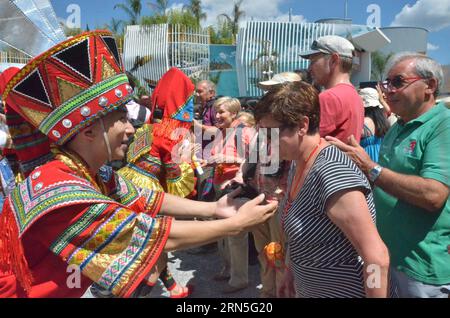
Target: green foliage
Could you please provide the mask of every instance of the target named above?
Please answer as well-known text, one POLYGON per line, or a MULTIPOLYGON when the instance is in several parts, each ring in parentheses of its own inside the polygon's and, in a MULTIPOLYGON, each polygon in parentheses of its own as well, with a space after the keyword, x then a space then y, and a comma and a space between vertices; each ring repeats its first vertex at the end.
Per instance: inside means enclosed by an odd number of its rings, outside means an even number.
POLYGON ((65 26, 64 27, 63 29, 65 34, 68 37, 75 36, 84 32, 84 30, 80 28, 69 28, 65 26))
POLYGON ((212 73, 209 74, 209 80, 215 84, 217 86, 219 82, 220 78, 222 72, 220 71, 212 73))
POLYGON ((190 0, 190 4, 183 7, 183 10, 191 13, 195 18, 197 26, 198 28, 200 25, 200 21, 206 19, 206 13, 204 13, 201 7, 201 0, 190 0))
POLYGON ((123 34, 123 26, 124 22, 123 21, 112 18, 110 22, 110 23, 105 25, 105 28, 109 30, 113 33, 117 35, 123 34))
POLYGON ((176 9, 172 9, 164 15, 159 14, 155 14, 151 16, 146 16, 141 19, 141 24, 144 25, 162 24, 166 23, 174 25, 176 24, 183 25, 187 27, 196 28, 198 27, 195 17, 189 12, 184 10, 176 9))
POLYGON ((194 28, 199 27, 199 23, 197 23, 196 17, 191 15, 190 13, 182 10, 171 10, 168 15, 168 22, 171 24, 177 24, 184 25, 188 27, 192 27, 194 28))
POLYGON ((133 25, 138 24, 139 19, 142 9, 142 7, 141 0, 125 0, 125 4, 123 3, 117 4, 114 6, 114 10, 118 8, 122 10, 128 15, 130 21, 124 22, 127 25, 133 25))
POLYGON ((235 2, 233 8, 231 17, 225 13, 220 14, 217 18, 217 27, 210 27, 211 41, 212 44, 235 44, 237 35, 239 30, 239 23, 242 18, 246 13, 240 8, 244 0, 240 0, 235 2))
POLYGON ((151 2, 147 3, 150 8, 154 11, 156 15, 165 16, 167 10, 169 5, 168 0, 156 0, 155 2, 151 2))
POLYGON ((271 49, 271 45, 270 41, 262 41, 262 45, 261 50, 257 55, 256 59, 252 60, 252 65, 261 72, 258 79, 254 79, 258 82, 262 80, 266 80, 271 78, 274 74, 278 73, 278 61, 279 53, 271 49))
MULTIPOLYGON (((145 16, 141 17, 142 5, 141 0, 124 0, 120 3, 114 5, 114 9, 119 9, 123 11, 127 14, 129 19, 126 21, 112 18, 109 24, 104 26, 120 37, 123 36, 124 28, 128 25, 140 24, 145 25, 163 24, 167 23, 173 25, 177 24, 192 28, 196 28, 200 27, 200 22, 206 18, 206 14, 202 9, 201 0, 190 0, 188 4, 181 9, 176 9, 168 10, 169 4, 169 0, 156 0, 146 3, 153 12, 152 16, 145 16)), ((246 13, 240 8, 244 0, 237 0, 233 5, 232 15, 230 16, 224 13, 219 15, 215 26, 209 26, 210 36, 210 42, 213 44, 222 44, 231 45, 235 44, 236 38, 239 28, 239 22, 246 13)), ((69 34, 73 35, 77 34, 78 30, 69 30, 69 34)))
POLYGON ((211 44, 224 44, 231 45, 234 43, 234 39, 231 26, 229 22, 227 20, 223 20, 219 19, 218 22, 218 26, 215 28, 212 26, 209 27, 210 39, 211 44))
POLYGON ((154 14, 156 15, 149 16, 145 16, 141 18, 141 22, 140 24, 145 26, 146 25, 148 26, 156 24, 163 24, 168 23, 168 18, 166 15, 154 14))
POLYGON ((392 56, 393 54, 392 52, 388 54, 384 54, 378 51, 371 53, 371 80, 376 81, 381 81, 383 80, 383 76, 384 70, 388 61, 392 56))
POLYGON ((239 30, 239 23, 241 19, 245 14, 245 12, 241 10, 240 6, 241 7, 243 0, 239 0, 239 1, 234 3, 233 9, 233 13, 232 17, 224 13, 219 15, 218 20, 221 17, 225 18, 227 22, 227 26, 230 30, 235 40, 239 30))
POLYGON ((137 77, 136 77, 131 73, 127 73, 127 77, 128 76, 131 78, 135 85, 135 95, 138 99, 139 98, 144 95, 150 96, 149 92, 141 83, 137 77))

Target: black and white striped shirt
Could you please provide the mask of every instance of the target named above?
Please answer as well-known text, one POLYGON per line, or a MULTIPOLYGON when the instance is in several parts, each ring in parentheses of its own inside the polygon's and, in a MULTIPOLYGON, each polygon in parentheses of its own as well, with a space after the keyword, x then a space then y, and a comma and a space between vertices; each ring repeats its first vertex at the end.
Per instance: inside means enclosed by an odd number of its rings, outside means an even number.
POLYGON ((363 278, 363 261, 343 232, 328 218, 325 209, 328 199, 336 192, 347 189, 355 189, 360 190, 364 193, 372 219, 375 223, 375 209, 370 184, 366 177, 350 158, 334 146, 329 146, 321 150, 310 170, 300 191, 288 210, 282 217, 282 221, 287 238, 290 258, 290 266, 294 276, 296 292, 299 297, 365 297, 363 278))

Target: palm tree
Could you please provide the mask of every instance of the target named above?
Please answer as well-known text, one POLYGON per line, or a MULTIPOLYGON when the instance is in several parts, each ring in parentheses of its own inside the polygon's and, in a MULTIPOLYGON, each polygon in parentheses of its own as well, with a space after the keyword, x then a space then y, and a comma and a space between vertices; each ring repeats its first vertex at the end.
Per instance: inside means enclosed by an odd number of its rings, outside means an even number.
POLYGON ((106 25, 107 30, 108 29, 115 34, 118 35, 122 33, 121 27, 123 23, 123 21, 112 18, 109 24, 106 25))
POLYGON ((219 15, 219 17, 223 17, 228 21, 228 25, 230 25, 232 34, 235 42, 235 40, 239 29, 239 22, 241 18, 245 15, 245 11, 241 10, 241 6, 243 2, 243 0, 239 0, 239 1, 234 3, 233 12, 233 13, 232 17, 224 13, 219 15))
POLYGON ((371 73, 371 78, 372 80, 381 81, 383 80, 384 70, 389 59, 392 57, 393 53, 385 54, 382 53, 378 51, 371 53, 371 60, 372 58, 371 65, 372 70, 371 73))
POLYGON ((261 47, 262 50, 256 57, 252 62, 252 66, 254 66, 259 73, 261 78, 253 79, 257 82, 264 80, 271 79, 272 75, 278 73, 278 64, 277 62, 279 54, 274 50, 272 50, 270 41, 266 41, 262 40, 261 47))
POLYGON ((147 5, 154 11, 159 15, 164 16, 166 15, 166 12, 169 6, 168 0, 157 0, 154 2, 148 2, 147 5))
POLYGON ((151 16, 143 16, 141 20, 141 25, 145 25, 164 24, 166 23, 174 25, 176 24, 183 25, 190 28, 194 28, 198 27, 197 21, 193 15, 189 12, 185 10, 176 9, 172 9, 167 11, 166 15, 155 14, 151 16))
POLYGON ((203 12, 201 6, 201 0, 190 0, 190 4, 188 5, 186 5, 182 8, 192 13, 194 16, 196 20, 198 26, 200 26, 200 21, 206 19, 206 13, 203 12))
POLYGON ((134 25, 139 23, 139 19, 142 9, 142 5, 140 0, 125 0, 126 4, 121 3, 114 6, 114 9, 119 8, 123 10, 128 15, 130 20, 129 20, 127 24, 129 24, 134 25))
POLYGON ((216 27, 210 26, 208 27, 209 31, 211 44, 225 44, 232 45, 234 42, 234 38, 231 29, 230 23, 225 18, 222 22, 222 19, 218 18, 218 22, 216 27))

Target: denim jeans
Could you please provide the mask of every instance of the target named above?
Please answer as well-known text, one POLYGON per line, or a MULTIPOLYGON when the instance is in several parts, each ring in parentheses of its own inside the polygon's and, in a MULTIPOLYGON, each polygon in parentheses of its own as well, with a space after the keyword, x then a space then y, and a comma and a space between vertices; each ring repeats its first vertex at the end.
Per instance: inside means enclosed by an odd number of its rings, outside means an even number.
POLYGON ((409 277, 405 274, 391 267, 391 272, 392 276, 396 283, 398 287, 399 298, 450 298, 450 284, 438 285, 431 285, 420 282, 409 277))

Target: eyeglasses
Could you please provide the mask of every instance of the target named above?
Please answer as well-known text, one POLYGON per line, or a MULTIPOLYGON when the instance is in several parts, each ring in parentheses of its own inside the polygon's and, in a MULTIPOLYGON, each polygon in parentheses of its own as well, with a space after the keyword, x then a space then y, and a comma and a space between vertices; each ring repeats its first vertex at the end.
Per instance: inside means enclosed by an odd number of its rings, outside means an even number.
POLYGON ((417 81, 424 79, 425 78, 419 77, 404 77, 400 75, 397 75, 390 79, 389 78, 384 81, 378 83, 383 91, 388 92, 397 92, 403 90, 410 85, 417 81))

